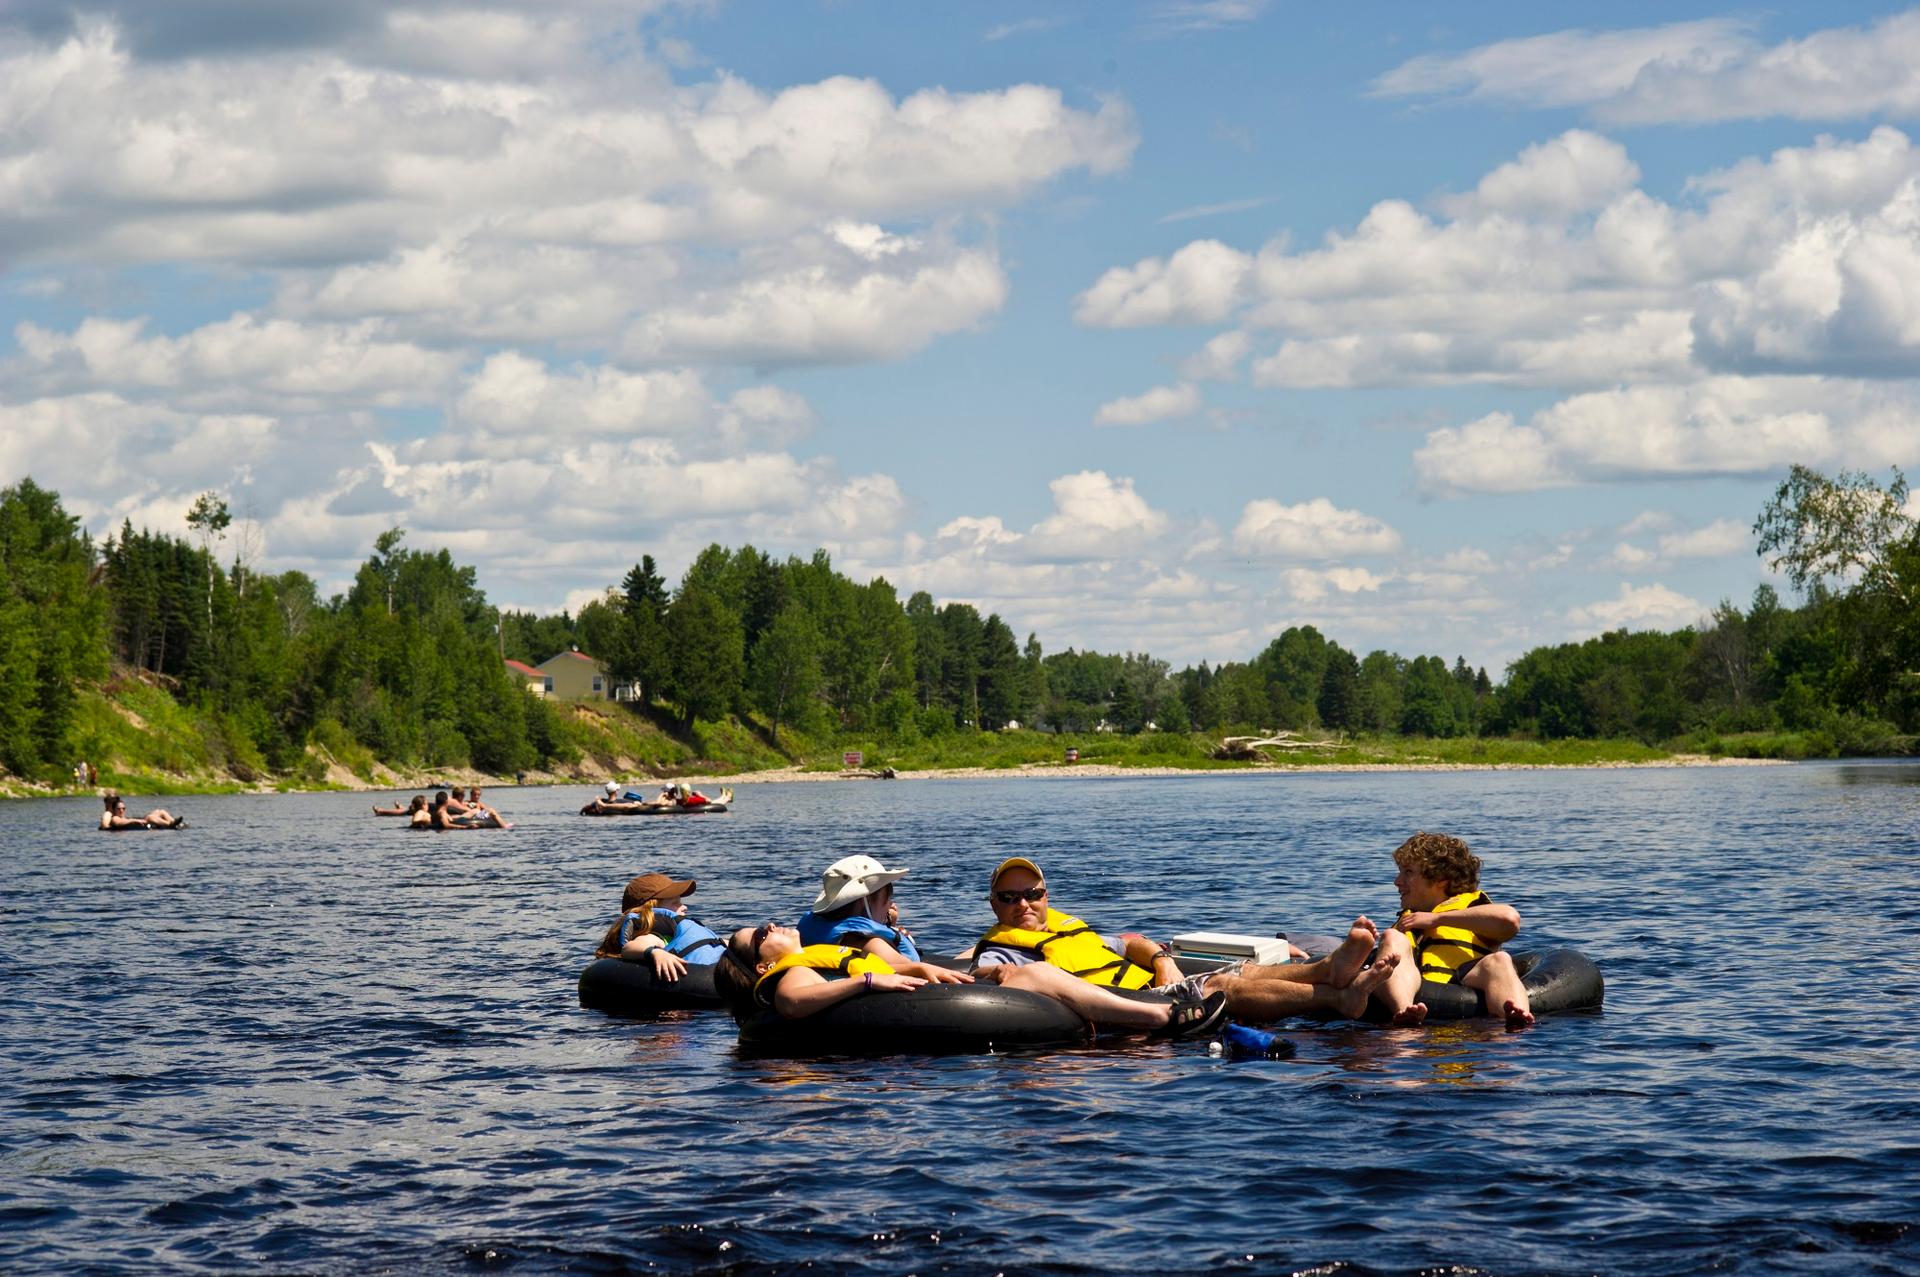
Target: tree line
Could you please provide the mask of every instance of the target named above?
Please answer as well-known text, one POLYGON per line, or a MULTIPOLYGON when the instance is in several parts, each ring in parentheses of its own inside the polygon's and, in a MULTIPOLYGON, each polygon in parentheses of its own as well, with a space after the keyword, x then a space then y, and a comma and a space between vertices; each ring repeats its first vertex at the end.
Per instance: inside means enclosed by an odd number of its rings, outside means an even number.
POLYGON ((1724 600, 1697 625, 1671 632, 1627 631, 1527 651, 1497 684, 1463 659, 1350 651, 1306 625, 1287 628, 1250 660, 1178 669, 1146 653, 1046 652, 1033 632, 1022 641, 1003 617, 917 591, 904 600, 883 577, 860 583, 835 570, 826 551, 778 559, 754 547, 708 546, 671 587, 649 555, 576 616, 500 612, 449 552, 409 549, 398 527, 379 536, 347 592, 325 599, 302 572, 261 573, 227 545, 232 520, 218 494, 204 494, 188 515, 186 537, 124 525, 96 545, 54 494, 26 479, 0 493, 0 765, 18 775, 54 777, 68 766, 79 688, 120 674, 156 682, 207 716, 235 771, 289 772, 313 743, 354 742, 393 766, 469 765, 499 774, 550 763, 568 753, 553 707, 524 692, 501 658, 537 663, 572 646, 594 655, 642 711, 670 715, 683 725, 754 714, 777 745, 784 735, 899 740, 1020 725, 1064 732, 1303 730, 1448 737, 1621 738, 1664 743, 1702 732, 1820 733, 1837 748, 1862 748, 1920 728, 1920 541, 1900 473, 1889 484, 1795 467, 1755 521, 1761 551, 1803 598, 1794 608, 1763 584, 1744 609, 1724 600))

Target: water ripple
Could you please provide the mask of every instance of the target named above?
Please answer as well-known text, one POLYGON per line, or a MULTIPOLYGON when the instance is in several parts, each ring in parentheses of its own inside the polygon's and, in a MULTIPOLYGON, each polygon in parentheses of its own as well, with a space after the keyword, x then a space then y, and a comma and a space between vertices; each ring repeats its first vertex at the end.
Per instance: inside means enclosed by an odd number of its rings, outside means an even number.
POLYGON ((708 822, 580 822, 576 793, 495 790, 520 828, 461 840, 416 838, 366 816, 358 794, 182 799, 194 827, 170 840, 100 839, 79 800, 0 805, 0 908, 9 941, 0 969, 0 1268, 10 1272, 1102 1273, 1535 1274, 1920 1273, 1911 1202, 1920 1167, 1920 1072, 1904 1007, 1920 987, 1920 957, 1878 938, 1920 915, 1910 886, 1920 767, 1847 764, 1758 770, 1265 777, 741 787, 737 813, 708 822), (1488 889, 1524 911, 1528 943, 1578 946, 1606 968, 1608 1008, 1514 1034, 1480 1023, 1407 1030, 1292 1024, 1293 1059, 1229 1064, 1191 1045, 1115 1042, 1075 1051, 934 1059, 780 1060, 743 1056, 723 1015, 614 1020, 578 1008, 572 984, 626 877, 653 868, 694 875, 711 921, 790 916, 810 897, 820 866, 854 848, 912 868, 901 902, 929 948, 961 948, 986 924, 983 875, 1004 854, 1036 856, 1066 907, 1115 928, 1334 932, 1357 912, 1391 915, 1387 851, 1412 828, 1457 828, 1488 859, 1488 889))

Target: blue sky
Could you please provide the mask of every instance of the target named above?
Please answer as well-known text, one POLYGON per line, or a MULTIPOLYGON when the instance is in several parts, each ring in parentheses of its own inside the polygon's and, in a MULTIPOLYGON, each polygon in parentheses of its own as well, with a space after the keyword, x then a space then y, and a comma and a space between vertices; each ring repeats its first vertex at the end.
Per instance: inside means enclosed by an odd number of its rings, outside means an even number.
POLYGON ((1920 71, 1920 11, 1858 6, 1609 6, 1605 26, 1567 27, 1541 6, 1338 8, 1238 0, 1088 4, 666 3, 105 3, 18 0, 0 22, 0 296, 0 482, 32 474, 101 533, 127 520, 177 532, 196 493, 217 489, 243 518, 230 550, 338 588, 388 525, 475 564, 494 602, 542 611, 579 606, 649 552, 674 575, 709 541, 803 555, 824 544, 843 570, 991 609, 1047 646, 1149 651, 1179 663, 1247 658, 1287 625, 1309 623, 1353 649, 1460 655, 1497 673, 1525 648, 1620 628, 1677 628, 1770 579, 1748 528, 1791 463, 1885 473, 1920 460, 1920 71))

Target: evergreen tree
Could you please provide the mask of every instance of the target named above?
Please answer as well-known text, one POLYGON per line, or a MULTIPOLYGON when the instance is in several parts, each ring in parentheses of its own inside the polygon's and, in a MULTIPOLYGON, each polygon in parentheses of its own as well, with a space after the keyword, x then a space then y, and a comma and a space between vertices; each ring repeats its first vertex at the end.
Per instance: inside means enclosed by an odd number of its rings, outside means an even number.
POLYGON ((794 600, 767 626, 752 649, 749 673, 755 704, 769 718, 773 742, 777 748, 781 723, 799 718, 820 687, 820 635, 803 605, 794 600))
POLYGON ((1335 730, 1347 730, 1353 725, 1356 714, 1360 665, 1354 654, 1335 644, 1330 643, 1316 704, 1316 709, 1322 726, 1335 730))
POLYGON ((682 721, 689 727, 698 719, 717 719, 731 710, 741 695, 744 677, 743 631, 738 619, 717 595, 700 586, 685 583, 669 607, 665 630, 668 697, 680 705, 682 721))
POLYGON ((27 479, 0 492, 0 663, 0 764, 20 775, 64 771, 80 681, 104 678, 107 662, 107 632, 104 599, 91 583, 95 553, 77 518, 67 514, 56 495, 27 479))

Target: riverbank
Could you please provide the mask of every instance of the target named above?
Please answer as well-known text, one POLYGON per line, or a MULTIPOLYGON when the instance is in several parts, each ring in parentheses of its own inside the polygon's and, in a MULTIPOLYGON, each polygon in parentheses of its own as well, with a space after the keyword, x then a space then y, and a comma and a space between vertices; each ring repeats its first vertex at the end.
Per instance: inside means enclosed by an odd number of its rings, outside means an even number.
MULTIPOLYGON (((1153 766, 1124 766, 1095 764, 1041 763, 999 768, 965 767, 931 770, 900 770, 890 779, 911 780, 1130 778, 1167 778, 1193 776, 1352 773, 1411 773, 1465 771, 1556 771, 1771 766, 1792 765, 1785 759, 1718 758, 1702 755, 1676 755, 1662 760, 1604 761, 1587 763, 1463 762, 1250 764, 1230 769, 1206 769, 1153 766)), ((756 772, 700 776, 699 782, 715 784, 853 782, 887 779, 869 773, 817 771, 795 767, 756 772)))
MULTIPOLYGON (((180 778, 142 778, 150 783, 117 789, 133 797, 292 792, 412 793, 447 785, 482 788, 600 786, 608 777, 637 788, 683 778, 698 785, 849 783, 895 780, 1170 778, 1189 776, 1484 771, 1558 771, 1771 766, 1790 766, 1790 760, 1674 755, 1652 760, 1608 760, 1569 763, 1496 761, 1478 762, 1419 761, 1380 763, 1252 763, 1226 767, 1187 767, 1050 762, 1007 766, 896 770, 891 777, 861 769, 827 770, 794 766, 747 771, 713 771, 673 775, 626 771, 612 777, 585 769, 564 773, 541 771, 506 777, 455 768, 407 776, 394 772, 368 781, 342 769, 320 784, 251 785, 180 778)), ((109 786, 87 788, 40 785, 0 780, 0 798, 100 796, 109 786)))

